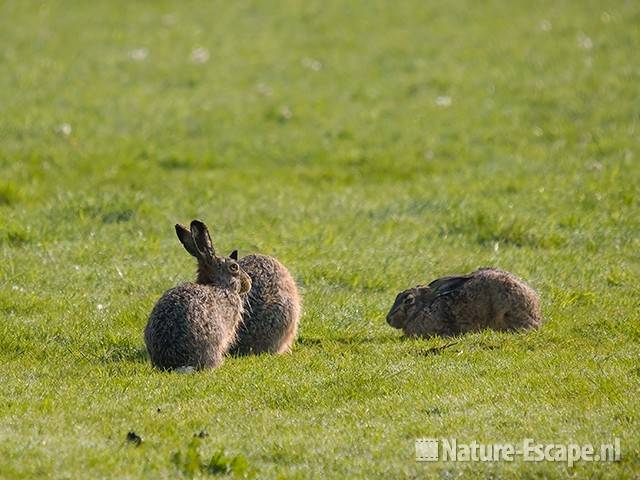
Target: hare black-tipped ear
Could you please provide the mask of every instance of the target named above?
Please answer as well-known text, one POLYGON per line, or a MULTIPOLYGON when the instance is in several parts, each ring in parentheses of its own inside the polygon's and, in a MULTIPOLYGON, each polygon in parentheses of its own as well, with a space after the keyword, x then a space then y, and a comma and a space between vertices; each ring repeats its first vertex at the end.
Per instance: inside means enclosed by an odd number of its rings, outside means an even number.
POLYGON ((190 225, 191 233, 195 246, 201 258, 214 258, 215 253, 208 230, 205 224, 198 220, 193 220, 190 225))
POLYGON ((229 256, 230 256, 230 258, 236 261, 238 260, 238 252, 237 250, 233 250, 229 256))
POLYGON ((438 296, 446 295, 451 293, 462 288, 465 283, 473 278, 472 275, 467 275, 463 276, 449 276, 440 278, 435 280, 428 285, 436 294, 438 296))
POLYGON ((196 257, 200 256, 193 239, 191 232, 188 228, 180 224, 175 224, 175 230, 177 235, 180 241, 184 247, 192 256, 196 257))

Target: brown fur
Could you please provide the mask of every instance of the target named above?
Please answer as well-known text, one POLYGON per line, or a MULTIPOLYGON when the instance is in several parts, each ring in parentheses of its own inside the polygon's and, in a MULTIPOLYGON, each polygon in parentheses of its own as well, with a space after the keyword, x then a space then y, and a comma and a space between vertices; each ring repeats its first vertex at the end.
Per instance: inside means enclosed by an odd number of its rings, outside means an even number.
POLYGON ((218 367, 221 363, 229 347, 235 340, 237 326, 242 321, 243 303, 241 296, 251 288, 251 282, 249 277, 232 257, 216 257, 206 226, 201 222, 193 220, 190 231, 181 225, 176 225, 176 232, 185 249, 198 259, 198 275, 196 283, 185 283, 166 292, 157 303, 151 313, 144 334, 147 350, 154 366, 161 369, 174 369, 182 367, 192 367, 197 369, 218 367))
POLYGON ((539 328, 542 320, 537 293, 526 283, 511 273, 496 269, 485 268, 464 276, 445 277, 438 279, 426 286, 418 286, 400 293, 387 316, 387 322, 395 328, 402 329, 407 336, 416 336, 428 338, 432 336, 452 336, 485 329, 492 329, 500 331, 513 331, 539 328))
POLYGON ((245 299, 244 320, 238 331, 237 341, 230 351, 234 354, 254 354, 265 353, 279 354, 289 352, 296 335, 301 314, 301 299, 295 281, 287 269, 279 261, 272 257, 261 255, 250 255, 240 259, 239 263, 251 278, 252 282, 252 287, 245 299))

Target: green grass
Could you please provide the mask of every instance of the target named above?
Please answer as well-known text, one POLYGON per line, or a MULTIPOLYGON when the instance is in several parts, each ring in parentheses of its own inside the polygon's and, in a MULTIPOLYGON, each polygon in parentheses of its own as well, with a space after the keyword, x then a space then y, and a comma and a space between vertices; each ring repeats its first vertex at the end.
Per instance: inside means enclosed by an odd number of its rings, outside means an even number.
POLYGON ((0 2, 0 467, 0 478, 166 478, 221 475, 272 478, 579 477, 628 478, 640 476, 640 321, 640 131, 639 4, 633 1, 453 2, 142 2, 18 1, 0 2), (228 359, 219 370, 187 375, 154 372, 145 356, 142 334, 148 312, 165 289, 194 277, 195 263, 180 247, 171 226, 198 217, 208 222, 219 250, 274 254, 290 267, 302 287, 305 309, 298 341, 291 355, 228 359), (505 268, 528 280, 541 293, 545 323, 538 333, 512 335, 487 332, 466 336, 446 349, 449 339, 405 340, 383 320, 398 290, 439 277, 489 265, 505 268), (455 437, 460 442, 514 443, 530 437, 542 443, 604 443, 621 438, 622 461, 611 464, 582 462, 571 468, 559 463, 415 463, 414 440, 421 437, 455 437), (198 47, 210 53, 204 64, 189 60, 198 47), (131 430, 143 438, 139 447, 126 439, 131 430))

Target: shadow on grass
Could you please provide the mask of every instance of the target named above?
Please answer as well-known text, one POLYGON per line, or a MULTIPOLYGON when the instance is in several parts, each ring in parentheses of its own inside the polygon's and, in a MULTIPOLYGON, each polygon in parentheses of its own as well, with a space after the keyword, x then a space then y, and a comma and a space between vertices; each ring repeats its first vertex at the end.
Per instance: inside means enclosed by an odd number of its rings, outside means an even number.
POLYGON ((459 341, 452 341, 454 342, 447 343, 443 345, 439 346, 432 347, 422 351, 418 354, 425 356, 434 355, 438 355, 440 354, 446 349, 456 345, 460 343, 459 341))
POLYGON ((100 363, 107 364, 124 362, 145 363, 148 361, 146 348, 127 345, 117 345, 100 354, 96 355, 100 363))
MULTIPOLYGON (((435 356, 440 355, 448 351, 454 346, 459 345, 460 350, 456 351, 459 353, 464 350, 475 351, 490 351, 502 349, 502 344, 492 343, 485 341, 477 341, 463 342, 464 335, 448 339, 451 341, 425 349, 421 349, 418 351, 418 355, 423 356, 435 356)), ((453 349, 454 352, 457 349, 453 349)))
POLYGON ((353 337, 338 337, 333 336, 324 338, 316 337, 300 337, 297 341, 298 344, 302 346, 321 346, 329 344, 353 345, 370 344, 389 344, 396 343, 403 339, 393 336, 375 336, 353 337))

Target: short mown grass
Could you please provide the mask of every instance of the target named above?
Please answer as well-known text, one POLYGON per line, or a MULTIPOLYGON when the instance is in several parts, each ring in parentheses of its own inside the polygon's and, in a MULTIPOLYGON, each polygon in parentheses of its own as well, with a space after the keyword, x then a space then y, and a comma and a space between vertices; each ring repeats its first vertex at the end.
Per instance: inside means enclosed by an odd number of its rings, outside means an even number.
POLYGON ((551 478, 555 477, 630 478, 640 476, 640 287, 640 71, 638 64, 640 6, 632 1, 536 2, 269 2, 99 2, 15 0, 0 3, 0 478, 161 478, 217 476, 259 478, 551 478), (277 256, 294 272, 305 298, 299 339, 290 355, 230 358, 217 370, 184 375, 155 372, 146 358, 142 334, 149 310, 165 289, 194 277, 195 266, 173 234, 174 222, 207 221, 219 251, 261 252, 277 256), (491 264, 526 278, 541 294, 545 323, 539 332, 513 335, 485 332, 454 339, 405 340, 383 320, 399 289, 491 264), (415 463, 414 440, 423 436, 492 443, 522 442, 599 444, 621 439, 622 459, 614 463, 483 463, 415 463))

